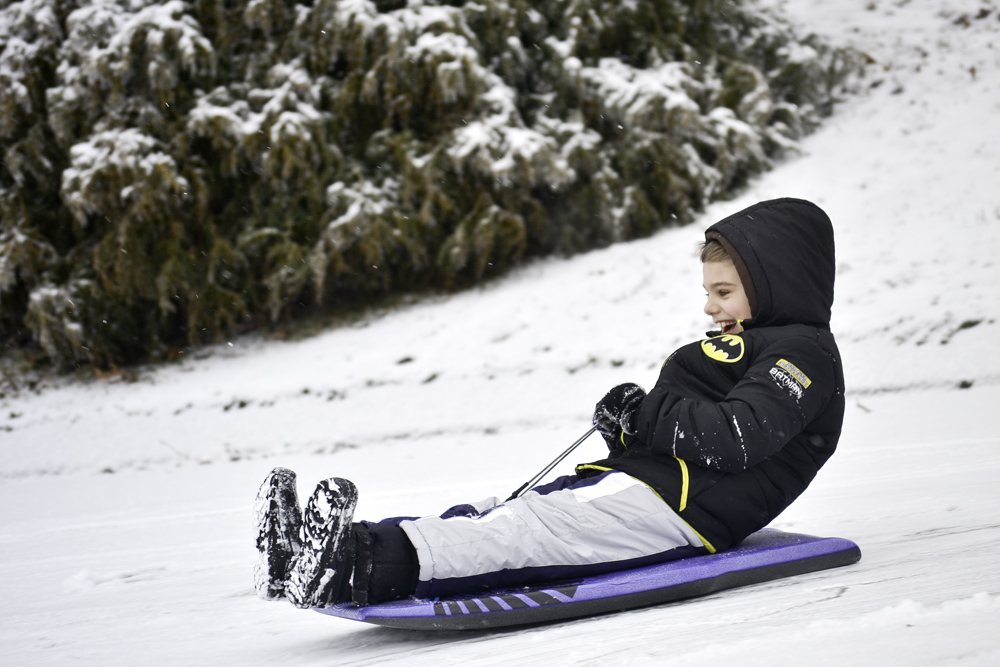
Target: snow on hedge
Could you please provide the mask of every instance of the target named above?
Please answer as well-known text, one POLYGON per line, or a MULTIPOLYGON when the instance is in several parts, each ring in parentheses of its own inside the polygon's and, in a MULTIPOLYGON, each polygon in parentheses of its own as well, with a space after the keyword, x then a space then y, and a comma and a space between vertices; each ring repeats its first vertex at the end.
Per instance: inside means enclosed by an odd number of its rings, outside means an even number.
POLYGON ((675 0, 635 3, 496 0, 448 4, 419 0, 317 0, 309 5, 266 0, 184 2, 19 0, 0 9, 0 218, 0 340, 8 347, 35 345, 59 365, 129 363, 338 303, 357 302, 388 291, 467 285, 533 255, 580 252, 688 220, 707 203, 728 195, 771 164, 820 121, 862 59, 803 34, 750 2, 675 0))

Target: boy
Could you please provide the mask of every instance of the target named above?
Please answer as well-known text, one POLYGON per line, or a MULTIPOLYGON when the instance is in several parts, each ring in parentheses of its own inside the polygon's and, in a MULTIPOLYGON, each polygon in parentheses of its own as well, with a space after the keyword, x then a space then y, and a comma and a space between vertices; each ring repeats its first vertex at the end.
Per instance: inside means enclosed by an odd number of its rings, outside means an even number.
POLYGON ((261 487, 257 501, 259 563, 256 572, 257 591, 265 600, 285 596, 298 607, 315 607, 350 601, 367 605, 409 596, 436 597, 578 577, 728 549, 767 524, 801 494, 837 446, 844 413, 844 386, 841 360, 829 326, 835 273, 833 229, 827 215, 815 205, 795 198, 760 202, 709 227, 701 255, 707 300, 705 311, 719 328, 708 339, 681 347, 666 360, 650 393, 631 383, 615 387, 596 405, 593 421, 609 446, 609 459, 578 466, 574 475, 559 478, 506 503, 457 506, 439 517, 389 519, 378 523, 351 523, 357 493, 352 483, 336 478, 321 482, 300 516, 292 471, 275 469, 261 487))

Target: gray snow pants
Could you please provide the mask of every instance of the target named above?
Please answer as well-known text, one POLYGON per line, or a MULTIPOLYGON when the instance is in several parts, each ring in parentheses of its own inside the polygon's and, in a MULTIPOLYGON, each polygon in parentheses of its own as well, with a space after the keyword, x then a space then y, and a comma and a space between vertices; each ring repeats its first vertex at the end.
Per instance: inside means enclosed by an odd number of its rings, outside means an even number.
POLYGON ((450 510, 442 516, 402 519, 397 524, 415 548, 420 571, 415 596, 431 598, 588 576, 706 553, 698 535, 646 484, 624 473, 611 471, 590 477, 567 476, 528 492, 519 498, 499 505, 496 498, 450 510))

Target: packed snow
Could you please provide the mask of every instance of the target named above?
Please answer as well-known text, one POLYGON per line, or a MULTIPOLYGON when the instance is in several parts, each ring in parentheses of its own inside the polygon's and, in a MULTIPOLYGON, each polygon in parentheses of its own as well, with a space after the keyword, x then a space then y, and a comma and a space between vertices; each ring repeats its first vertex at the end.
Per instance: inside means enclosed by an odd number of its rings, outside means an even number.
MULTIPOLYGON (((994 192, 1000 177, 1000 4, 994 0, 769 0, 800 25, 871 55, 866 93, 844 101, 801 151, 749 186, 736 200, 713 204, 694 224, 577 257, 534 262, 476 290, 424 299, 299 341, 254 336, 191 352, 170 365, 138 369, 137 377, 47 381, 35 389, 3 385, 0 417, 0 665, 104 665, 621 664, 694 665, 713 664, 1000 664, 1000 493, 1000 436, 994 420, 1000 395, 1000 357, 991 355, 1000 317, 1000 204, 994 192), (709 223, 756 201, 781 196, 809 198, 828 210, 838 234, 838 280, 833 323, 845 362, 849 406, 840 448, 807 492, 772 525, 781 529, 853 539, 864 552, 859 564, 678 603, 535 628, 494 632, 427 633, 376 628, 256 599, 253 588, 252 504, 259 481, 276 464, 297 469, 302 497, 324 476, 352 478, 361 492, 357 517, 431 513, 463 501, 508 494, 587 430, 593 405, 608 388, 625 380, 651 386, 665 355, 708 329, 694 246, 709 223)), ((604 444, 594 436, 555 472, 603 455, 604 444)))

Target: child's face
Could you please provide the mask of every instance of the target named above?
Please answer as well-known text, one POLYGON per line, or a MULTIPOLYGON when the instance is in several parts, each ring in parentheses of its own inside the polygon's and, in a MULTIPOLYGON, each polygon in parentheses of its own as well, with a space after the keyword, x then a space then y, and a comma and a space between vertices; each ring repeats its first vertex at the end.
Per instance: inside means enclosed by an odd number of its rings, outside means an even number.
POLYGON ((704 262, 703 267, 703 285, 707 293, 707 300, 703 311, 709 315, 724 334, 734 334, 743 331, 740 321, 751 318, 751 309, 741 281, 734 265, 730 260, 704 262))

